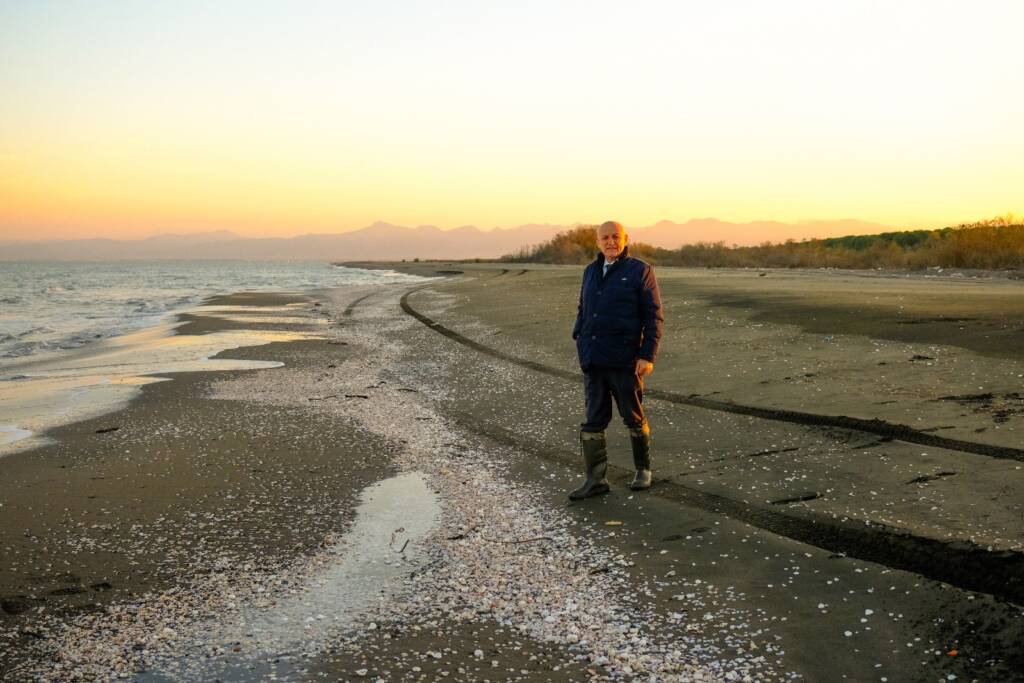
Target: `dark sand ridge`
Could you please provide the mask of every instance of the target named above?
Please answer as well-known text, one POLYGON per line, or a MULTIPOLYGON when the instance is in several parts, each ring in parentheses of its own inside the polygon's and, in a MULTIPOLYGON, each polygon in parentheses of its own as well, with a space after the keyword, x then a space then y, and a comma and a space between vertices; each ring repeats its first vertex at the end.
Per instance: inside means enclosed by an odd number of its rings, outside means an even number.
MULTIPOLYGON (((662 492, 766 527, 834 550, 862 548, 863 556, 962 585, 1020 599, 1022 521, 1019 462, 1000 463, 972 454, 896 442, 849 430, 796 429, 764 421, 708 416, 672 408, 681 419, 726 421, 741 431, 716 439, 705 439, 707 454, 694 449, 694 436, 682 422, 658 433, 663 479, 679 485, 662 492), (947 556, 955 546, 960 561, 947 556), (820 531, 824 521, 830 533, 820 531)), ((467 319, 452 325, 470 331, 466 336, 515 357, 550 362, 546 370, 571 376, 575 371, 562 360, 572 352, 561 335, 548 333, 568 324, 558 318, 577 283, 554 267, 524 274, 522 269, 484 268, 480 280, 443 286, 458 297, 452 311, 465 313, 487 328, 476 331, 467 319)), ((804 394, 817 389, 813 398, 822 413, 864 410, 863 392, 875 386, 863 373, 888 374, 896 388, 904 380, 917 386, 914 393, 925 407, 935 404, 921 386, 944 392, 953 373, 925 372, 936 366, 906 360, 895 369, 874 370, 877 357, 913 351, 874 340, 859 340, 871 365, 835 354, 836 349, 853 345, 849 339, 835 337, 826 344, 791 330, 784 330, 789 344, 773 354, 770 344, 759 343, 757 365, 778 364, 782 355, 829 375, 839 397, 820 393, 823 387, 802 380, 804 394)), ((669 329, 683 329, 685 336, 710 336, 718 326, 730 332, 708 348, 696 349, 689 355, 699 372, 714 364, 727 376, 745 361, 752 340, 781 334, 762 323, 741 326, 735 320, 690 313, 683 325, 667 304, 669 329)), ((1013 361, 971 355, 959 364, 973 369, 970 381, 1001 375, 1013 361)), ((651 396, 680 372, 674 361, 670 334, 651 396)), ((1012 416, 994 416, 992 434, 1016 446, 1012 416)), ((906 414, 907 407, 884 403, 861 412, 863 418, 906 414)), ((899 286, 896 279, 845 277, 847 289, 882 280, 887 289, 899 286)), ((667 301, 680 291, 675 271, 661 278, 667 301)), ((949 348, 929 345, 934 357, 947 356, 949 348)), ((942 418, 972 423, 974 413, 942 418)), ((783 402, 773 396, 764 402, 769 407, 783 402)), ((835 285, 827 282, 814 288, 817 293, 835 285)), ((555 453, 565 452, 549 444, 541 447, 555 453)), ((929 426, 915 422, 927 436, 929 426)))

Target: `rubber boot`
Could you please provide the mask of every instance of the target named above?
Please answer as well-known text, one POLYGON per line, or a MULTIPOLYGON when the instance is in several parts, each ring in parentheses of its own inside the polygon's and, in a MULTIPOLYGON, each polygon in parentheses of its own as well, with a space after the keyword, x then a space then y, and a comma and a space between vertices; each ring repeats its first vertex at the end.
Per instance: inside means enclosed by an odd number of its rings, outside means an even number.
POLYGON ((649 426, 645 423, 642 427, 629 429, 634 463, 636 472, 630 486, 631 490, 645 490, 651 487, 652 481, 650 454, 650 433, 649 426))
POLYGON ((580 500, 588 497, 605 493, 609 491, 609 486, 606 479, 607 467, 607 452, 605 436, 603 432, 580 432, 581 449, 584 462, 586 479, 582 485, 569 493, 570 500, 580 500))

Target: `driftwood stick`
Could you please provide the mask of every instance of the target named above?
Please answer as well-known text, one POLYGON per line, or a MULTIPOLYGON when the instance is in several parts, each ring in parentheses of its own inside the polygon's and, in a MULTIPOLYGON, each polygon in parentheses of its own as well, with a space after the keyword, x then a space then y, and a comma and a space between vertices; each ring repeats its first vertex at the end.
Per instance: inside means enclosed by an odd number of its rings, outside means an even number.
POLYGON ((530 538, 514 540, 506 540, 485 538, 486 541, 505 544, 520 544, 538 541, 551 541, 555 540, 546 536, 539 536, 530 538))
POLYGON ((447 537, 449 541, 462 539, 466 537, 471 533, 478 528, 479 525, 474 525, 468 529, 464 532, 459 533, 453 536, 447 537))

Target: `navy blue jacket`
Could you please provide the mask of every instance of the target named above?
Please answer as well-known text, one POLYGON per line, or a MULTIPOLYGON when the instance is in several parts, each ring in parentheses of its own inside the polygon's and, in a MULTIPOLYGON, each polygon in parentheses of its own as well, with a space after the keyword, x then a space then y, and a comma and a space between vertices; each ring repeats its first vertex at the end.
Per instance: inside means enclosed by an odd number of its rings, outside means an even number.
POLYGON ((660 292, 652 267, 644 261, 629 256, 627 247, 609 269, 607 275, 603 275, 604 258, 602 254, 584 270, 577 316, 573 332, 581 368, 585 371, 595 368, 633 369, 637 359, 645 359, 653 363, 658 352, 663 323, 660 292))

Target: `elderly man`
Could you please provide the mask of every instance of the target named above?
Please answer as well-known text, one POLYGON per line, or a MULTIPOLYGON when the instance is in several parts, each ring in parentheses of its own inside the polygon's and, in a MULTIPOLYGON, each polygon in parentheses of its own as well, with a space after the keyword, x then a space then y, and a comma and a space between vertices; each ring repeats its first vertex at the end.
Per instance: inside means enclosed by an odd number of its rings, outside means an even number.
POLYGON ((584 271, 577 317, 572 335, 576 343, 580 365, 584 375, 586 420, 581 426, 580 439, 586 478, 583 484, 569 494, 570 499, 578 500, 610 491, 607 480, 607 452, 604 432, 612 417, 612 398, 631 436, 635 473, 630 489, 643 490, 651 487, 650 430, 642 408, 643 378, 653 371, 663 324, 659 289, 652 266, 628 254, 628 236, 620 223, 609 220, 597 228, 598 256, 584 271))

